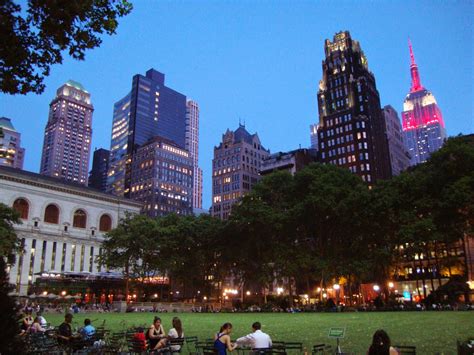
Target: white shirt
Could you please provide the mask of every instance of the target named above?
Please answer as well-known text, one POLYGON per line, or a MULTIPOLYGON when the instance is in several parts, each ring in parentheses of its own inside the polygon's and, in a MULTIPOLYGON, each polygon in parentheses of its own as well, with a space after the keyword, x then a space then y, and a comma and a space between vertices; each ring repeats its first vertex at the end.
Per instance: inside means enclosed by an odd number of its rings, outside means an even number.
POLYGON ((42 316, 38 316, 40 324, 42 327, 46 327, 47 323, 44 317, 42 316))
MULTIPOLYGON (((168 337, 171 338, 175 339, 184 338, 184 331, 182 334, 180 338, 179 335, 176 329, 175 328, 171 328, 168 333, 168 337)), ((177 345, 173 345, 172 347, 171 345, 171 350, 177 352, 180 350, 181 346, 177 345)))
POLYGON ((246 345, 251 347, 252 348, 268 348, 272 346, 272 342, 270 336, 260 330, 256 330, 256 331, 243 337, 237 339, 236 342, 239 346, 246 345))

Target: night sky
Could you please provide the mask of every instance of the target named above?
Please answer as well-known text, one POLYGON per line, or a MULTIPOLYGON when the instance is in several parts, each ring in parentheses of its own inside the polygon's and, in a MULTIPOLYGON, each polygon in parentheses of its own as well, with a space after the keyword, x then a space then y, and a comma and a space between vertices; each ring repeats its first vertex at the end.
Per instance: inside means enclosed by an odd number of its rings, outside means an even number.
POLYGON ((339 5, 332 1, 156 1, 133 1, 134 9, 130 15, 121 19, 117 35, 105 38, 101 47, 87 52, 85 61, 79 62, 66 57, 63 64, 54 66, 45 82, 47 86, 43 95, 0 95, 0 116, 10 117, 16 129, 22 133, 22 144, 26 149, 25 170, 39 172, 44 129, 48 116, 49 104, 59 86, 71 79, 81 82, 91 94, 94 107, 92 149, 102 147, 109 149, 113 104, 130 90, 133 74, 144 73, 152 67, 164 73, 166 85, 197 101, 200 106, 200 164, 204 171, 204 208, 211 205, 211 165, 214 146, 218 144, 225 130, 237 128, 240 119, 251 133, 257 131, 264 146, 275 152, 309 146, 309 125, 318 121, 316 95, 324 52, 324 40, 343 30, 349 30, 353 38, 359 41, 368 59, 369 68, 375 75, 382 105, 391 104, 400 114, 404 98, 410 87, 409 57, 407 39, 411 38, 423 85, 434 94, 441 109, 449 136, 474 132, 473 57, 474 1, 341 1, 339 5))

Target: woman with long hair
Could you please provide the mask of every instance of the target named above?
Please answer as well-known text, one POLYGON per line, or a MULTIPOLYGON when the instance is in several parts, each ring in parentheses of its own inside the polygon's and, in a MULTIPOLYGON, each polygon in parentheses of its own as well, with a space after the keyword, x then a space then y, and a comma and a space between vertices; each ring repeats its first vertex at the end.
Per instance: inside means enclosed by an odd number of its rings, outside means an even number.
MULTIPOLYGON (((172 320, 172 324, 173 328, 169 329, 168 336, 161 339, 159 341, 153 348, 150 349, 154 350, 163 349, 168 344, 170 339, 182 339, 184 338, 184 334, 181 321, 178 317, 174 317, 172 320)), ((170 350, 178 352, 179 351, 181 346, 179 345, 172 345, 170 350)))
POLYGON ((380 329, 375 332, 373 336, 372 343, 368 351, 368 355, 398 355, 399 353, 395 348, 391 347, 391 343, 390 339, 388 335, 385 331, 380 329))
POLYGON ((234 346, 231 342, 230 335, 232 331, 232 323, 226 323, 221 326, 219 333, 216 334, 214 338, 214 350, 216 351, 216 355, 227 355, 227 349, 230 353, 237 347, 236 343, 234 346))

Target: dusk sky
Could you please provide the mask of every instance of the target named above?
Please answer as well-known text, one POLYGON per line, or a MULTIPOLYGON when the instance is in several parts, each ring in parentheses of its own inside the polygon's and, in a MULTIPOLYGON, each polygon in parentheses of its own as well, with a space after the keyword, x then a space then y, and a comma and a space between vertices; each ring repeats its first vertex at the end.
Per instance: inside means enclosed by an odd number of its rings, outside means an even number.
POLYGON ((102 147, 109 149, 113 104, 130 90, 133 75, 154 68, 166 74, 165 84, 197 101, 200 106, 200 164, 204 171, 203 205, 207 209, 211 204, 211 166, 214 146, 219 143, 225 130, 238 128, 239 117, 251 133, 257 132, 264 146, 275 152, 309 146, 309 125, 318 121, 316 96, 324 52, 324 40, 343 30, 349 30, 353 38, 359 41, 368 59, 369 68, 375 75, 382 105, 390 104, 401 114, 403 101, 410 88, 409 54, 407 40, 411 38, 423 85, 434 94, 443 115, 449 136, 474 132, 473 57, 474 1, 341 1, 337 3, 328 1, 133 1, 134 9, 130 15, 121 19, 116 36, 105 37, 101 47, 87 52, 85 61, 79 62, 66 57, 63 64, 52 67, 51 74, 45 81, 46 89, 42 95, 0 95, 0 116, 10 117, 16 129, 22 133, 22 144, 26 149, 25 170, 39 172, 44 130, 48 115, 49 105, 58 87, 70 79, 80 82, 90 93, 94 107, 92 149, 102 147))

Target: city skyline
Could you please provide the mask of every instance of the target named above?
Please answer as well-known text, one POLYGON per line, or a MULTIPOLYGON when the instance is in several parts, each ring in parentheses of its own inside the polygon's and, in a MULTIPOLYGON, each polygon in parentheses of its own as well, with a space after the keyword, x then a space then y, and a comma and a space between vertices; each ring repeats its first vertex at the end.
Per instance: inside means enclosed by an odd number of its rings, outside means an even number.
POLYGON ((94 132, 91 148, 109 148, 113 103, 119 100, 127 90, 132 75, 146 71, 151 67, 166 73, 172 86, 199 102, 201 111, 200 163, 204 171, 203 207, 208 208, 211 203, 211 175, 212 149, 226 129, 235 127, 240 117, 246 121, 249 131, 258 133, 267 148, 274 152, 309 146, 308 125, 318 122, 316 95, 320 74, 320 64, 324 57, 323 46, 325 40, 341 30, 349 30, 362 44, 369 61, 369 67, 376 77, 382 106, 390 104, 400 113, 410 79, 406 40, 410 37, 416 49, 417 62, 423 69, 423 83, 433 91, 442 110, 449 136, 472 132, 472 87, 471 76, 472 51, 465 50, 466 43, 472 43, 472 24, 468 22, 471 4, 461 3, 454 7, 437 4, 427 7, 425 3, 411 4, 409 10, 389 4, 381 11, 368 4, 365 10, 351 9, 351 16, 356 18, 366 11, 370 16, 381 15, 370 24, 356 22, 349 16, 331 24, 331 19, 347 11, 347 4, 339 8, 331 5, 331 13, 323 12, 330 6, 300 3, 290 9, 287 2, 278 7, 258 5, 249 9, 244 3, 220 6, 212 2, 203 7, 190 3, 185 9, 175 4, 156 5, 150 12, 142 3, 137 3, 130 17, 122 19, 116 36, 105 39, 102 47, 88 52, 84 63, 66 59, 64 66, 53 66, 51 76, 46 80, 47 88, 43 95, 14 96, 1 95, 1 115, 11 118, 22 137, 23 145, 27 150, 24 169, 38 172, 41 158, 37 130, 42 130, 47 120, 48 105, 56 88, 70 79, 80 81, 94 97, 94 132), (147 36, 134 37, 132 28, 140 19, 140 33, 148 32, 146 19, 154 16, 160 20, 158 45, 147 36), (105 58, 116 57, 114 53, 124 45, 135 46, 140 49, 130 64, 130 57, 109 67, 104 66, 105 58), (166 27, 181 15, 192 14, 188 29, 166 27), (176 60, 184 46, 186 53, 193 53, 191 41, 198 39, 201 47, 194 57, 176 60), (248 15, 238 23, 232 16, 234 10, 248 15), (158 57, 152 53, 139 60, 145 50, 154 46, 158 57), (316 15, 325 13, 326 18, 315 21, 308 14, 316 15), (206 24, 201 23, 208 15, 214 20, 206 24), (382 33, 374 34, 374 29, 382 25, 382 33), (219 26, 224 28, 218 35, 214 32, 219 26), (193 34, 193 27, 201 30, 193 34), (292 38, 300 33, 302 38, 292 38), (232 40, 238 32, 238 40, 232 40), (462 52, 463 56, 451 55, 462 52), (400 28, 400 21, 406 25, 400 28))

